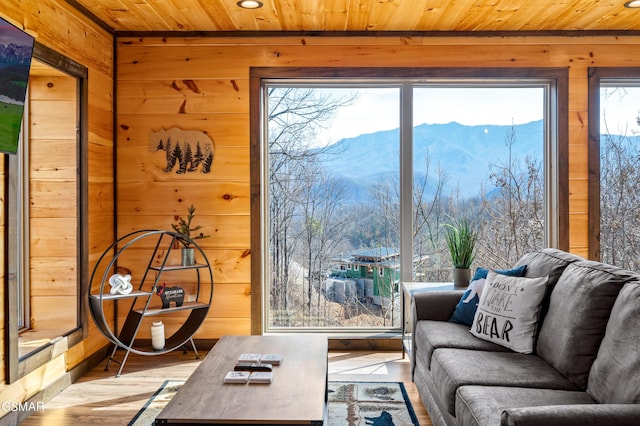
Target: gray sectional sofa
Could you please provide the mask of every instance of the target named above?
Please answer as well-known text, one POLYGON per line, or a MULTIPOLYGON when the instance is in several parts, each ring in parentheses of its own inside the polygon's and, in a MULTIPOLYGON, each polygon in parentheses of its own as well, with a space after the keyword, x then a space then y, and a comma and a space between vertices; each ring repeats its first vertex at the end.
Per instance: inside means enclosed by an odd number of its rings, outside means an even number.
POLYGON ((556 249, 546 249, 524 255, 516 266, 527 265, 525 277, 549 277, 545 296, 541 304, 533 353, 527 354, 514 352, 502 346, 476 337, 469 332, 470 327, 448 321, 461 297, 461 291, 424 292, 415 294, 412 304, 414 338, 411 358, 413 379, 434 425, 542 425, 546 426, 563 425, 596 426, 617 425, 640 425, 640 275, 612 266, 587 260, 556 249))

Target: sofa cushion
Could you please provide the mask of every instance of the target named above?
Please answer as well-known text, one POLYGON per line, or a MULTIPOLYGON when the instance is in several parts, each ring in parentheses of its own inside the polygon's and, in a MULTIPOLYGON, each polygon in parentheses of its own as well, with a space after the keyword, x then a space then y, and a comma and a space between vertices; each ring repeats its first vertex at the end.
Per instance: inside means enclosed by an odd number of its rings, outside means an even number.
POLYGON ((508 351, 508 349, 490 342, 475 338, 469 331, 468 327, 464 325, 443 321, 422 320, 417 323, 414 335, 414 340, 416 344, 416 361, 421 360, 427 369, 431 370, 431 359, 434 350, 438 348, 449 348, 470 349, 488 351, 508 351))
POLYGON ((550 248, 546 248, 539 251, 531 252, 523 255, 516 265, 517 266, 527 265, 527 269, 525 275, 527 277, 538 277, 549 276, 549 285, 554 286, 566 267, 570 264, 584 259, 576 255, 556 249, 550 248))
POLYGON ((640 283, 632 282, 625 285, 621 290, 612 309, 604 337, 589 375, 587 391, 594 399, 601 403, 618 404, 640 404, 640 283))
POLYGON ((544 319, 548 310, 550 296, 559 278, 569 264, 584 259, 576 255, 553 248, 546 248, 539 251, 527 253, 517 262, 516 266, 527 265, 527 270, 525 276, 530 278, 548 276, 549 278, 546 294, 541 305, 540 315, 540 319, 544 319))
POLYGON ((536 334, 541 303, 546 291, 548 277, 532 278, 524 278, 500 275, 490 270, 474 319, 470 332, 477 337, 506 347, 521 353, 532 353, 536 334))
POLYGON ((464 386, 459 388, 456 397, 456 418, 460 426, 494 426, 499 425, 502 411, 509 408, 554 405, 594 404, 595 402, 586 392, 512 387, 482 386, 464 386))
MULTIPOLYGON (((455 310, 449 321, 471 326, 479 301, 489 270, 485 268, 477 268, 468 289, 463 294, 457 305, 455 310)), ((526 272, 527 265, 523 265, 509 270, 495 270, 495 272, 504 275, 522 277, 526 272)))
POLYGON ((534 355, 528 355, 510 352, 490 352, 482 351, 440 348, 435 350, 432 357, 431 370, 437 393, 444 403, 448 412, 455 415, 455 398, 457 389, 462 386, 469 385, 481 385, 526 387, 565 390, 579 390, 569 380, 550 366, 542 359, 534 355))
POLYGON ((586 389, 588 375, 602 339, 611 310, 618 294, 625 282, 639 278, 636 274, 613 266, 591 261, 580 261, 568 265, 551 294, 549 310, 540 330, 537 346, 538 354, 582 389, 586 389))

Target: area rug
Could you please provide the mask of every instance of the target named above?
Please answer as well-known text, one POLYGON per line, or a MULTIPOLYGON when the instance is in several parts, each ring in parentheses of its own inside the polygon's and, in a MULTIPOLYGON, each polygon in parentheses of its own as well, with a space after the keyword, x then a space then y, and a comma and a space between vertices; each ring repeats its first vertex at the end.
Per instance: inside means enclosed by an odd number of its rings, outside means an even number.
POLYGON ((152 426, 156 417, 162 410, 176 393, 180 387, 184 384, 185 380, 166 380, 161 386, 149 399, 128 424, 128 426, 152 426))
MULTIPOLYGON (((420 426, 403 383, 399 382, 329 382, 328 389, 328 426, 420 426)), ((153 424, 155 418, 178 390, 184 382, 183 380, 166 380, 160 388, 147 402, 127 426, 149 426, 153 424)))

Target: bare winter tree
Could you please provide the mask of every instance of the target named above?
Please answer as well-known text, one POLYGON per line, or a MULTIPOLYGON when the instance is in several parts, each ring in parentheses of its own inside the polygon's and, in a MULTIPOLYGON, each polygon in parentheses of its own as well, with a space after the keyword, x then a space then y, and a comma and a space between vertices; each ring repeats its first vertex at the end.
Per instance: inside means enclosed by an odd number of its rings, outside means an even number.
POLYGON ((637 213, 640 197, 637 189, 640 181, 640 114, 636 120, 638 128, 632 124, 618 125, 622 128, 611 129, 606 105, 608 101, 614 102, 631 95, 632 91, 625 86, 601 87, 601 99, 604 103, 602 112, 604 127, 600 133, 600 250, 602 261, 632 270, 640 269, 640 217, 637 213))
POLYGON ((527 156, 523 160, 514 155, 513 147, 517 140, 515 127, 511 126, 505 137, 505 146, 507 150, 507 158, 505 162, 492 164, 490 168, 490 180, 497 189, 483 195, 483 212, 480 216, 480 236, 477 248, 477 258, 484 267, 506 269, 526 253, 542 248, 544 240, 544 194, 542 160, 527 156))
POLYGON ((446 221, 447 214, 444 190, 448 178, 444 171, 438 168, 435 181, 429 178, 430 162, 428 154, 424 160, 426 166, 424 176, 415 177, 413 184, 413 227, 414 275, 417 281, 446 281, 450 272, 450 267, 442 268, 442 260, 446 251, 443 242, 443 225, 446 221))
POLYGON ((306 292, 304 301, 306 314, 306 321, 309 326, 315 318, 315 325, 326 325, 321 318, 321 296, 323 288, 324 269, 328 266, 328 261, 335 253, 339 244, 346 238, 346 231, 354 215, 353 210, 345 210, 341 208, 342 202, 345 195, 344 185, 334 178, 328 177, 318 163, 310 163, 304 181, 299 183, 303 189, 299 204, 301 212, 300 222, 303 259, 301 262, 307 272, 306 277, 306 292), (313 313, 312 306, 314 293, 316 302, 313 313))
MULTIPOLYGON (((374 202, 375 208, 376 223, 380 224, 380 235, 378 239, 378 243, 386 247, 400 247, 400 185, 397 177, 380 182, 372 189, 372 198, 374 202)), ((392 276, 390 277, 379 277, 378 282, 381 287, 381 295, 390 295, 390 300, 388 306, 383 299, 380 306, 383 320, 383 325, 399 325, 399 310, 396 310, 397 283, 392 276)))
POLYGON ((292 269, 292 257, 297 241, 291 234, 293 223, 299 203, 301 189, 299 183, 305 180, 309 164, 317 159, 323 150, 317 147, 316 135, 320 129, 329 124, 337 109, 352 102, 353 97, 336 97, 324 92, 309 88, 271 87, 268 91, 268 130, 270 237, 271 273, 270 293, 272 313, 281 318, 272 320, 273 325, 288 325, 290 311, 289 300, 291 295, 290 286, 293 282, 292 269))
POLYGON ((629 269, 636 270, 640 268, 640 217, 637 213, 637 209, 640 204, 640 194, 637 189, 640 182, 640 138, 621 135, 613 135, 607 130, 601 137, 600 214, 601 226, 600 239, 601 261, 629 269))

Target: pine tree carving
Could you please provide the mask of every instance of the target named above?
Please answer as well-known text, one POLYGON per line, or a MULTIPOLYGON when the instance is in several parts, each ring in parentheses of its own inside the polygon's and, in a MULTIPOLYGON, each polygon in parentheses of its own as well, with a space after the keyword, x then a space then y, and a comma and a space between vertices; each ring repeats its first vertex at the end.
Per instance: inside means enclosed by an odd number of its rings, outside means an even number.
POLYGON ((202 164, 202 168, 201 172, 204 173, 208 173, 211 171, 211 167, 213 160, 213 152, 210 152, 202 164))
POLYGON ((197 169, 198 165, 199 165, 203 162, 204 158, 204 157, 201 146, 199 141, 197 141, 196 146, 196 150, 194 156, 193 170, 197 169))
POLYGON ((183 174, 186 173, 187 169, 187 164, 191 161, 192 155, 189 143, 185 143, 185 147, 181 154, 179 158, 179 168, 177 172, 175 173, 179 174, 183 174))
POLYGON ((189 164, 189 168, 185 171, 189 172, 193 172, 196 168, 194 164, 192 152, 191 145, 190 143, 187 143, 185 147, 185 151, 184 155, 185 161, 185 168, 187 164, 189 164))
POLYGON ((173 168, 175 164, 176 160, 173 150, 170 138, 167 139, 166 152, 166 156, 167 164, 164 170, 166 172, 170 172, 173 168))
MULTIPOLYGON (((180 168, 182 168, 183 158, 183 152, 180 146, 180 143, 178 142, 172 152, 173 163, 172 164, 172 169, 175 164, 176 160, 179 161, 180 168)), ((178 173, 184 173, 184 171, 180 172, 178 169, 178 173)))

